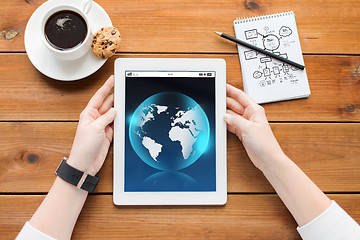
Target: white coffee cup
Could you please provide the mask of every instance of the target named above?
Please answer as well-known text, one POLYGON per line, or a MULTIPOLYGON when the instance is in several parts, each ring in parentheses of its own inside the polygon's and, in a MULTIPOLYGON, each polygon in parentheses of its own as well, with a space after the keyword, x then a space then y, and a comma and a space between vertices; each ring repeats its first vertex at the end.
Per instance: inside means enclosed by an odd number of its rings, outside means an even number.
POLYGON ((72 60, 77 59, 81 57, 90 50, 92 39, 92 33, 90 24, 87 15, 91 8, 92 4, 92 0, 83 0, 79 6, 70 5, 68 4, 64 4, 58 5, 48 10, 44 15, 41 22, 40 27, 40 35, 43 42, 46 47, 57 57, 64 60, 72 60), (45 35, 45 26, 47 21, 55 12, 65 11, 63 10, 72 11, 80 15, 84 20, 87 26, 87 31, 86 36, 82 43, 77 46, 68 49, 60 50, 52 46, 48 41, 45 35))

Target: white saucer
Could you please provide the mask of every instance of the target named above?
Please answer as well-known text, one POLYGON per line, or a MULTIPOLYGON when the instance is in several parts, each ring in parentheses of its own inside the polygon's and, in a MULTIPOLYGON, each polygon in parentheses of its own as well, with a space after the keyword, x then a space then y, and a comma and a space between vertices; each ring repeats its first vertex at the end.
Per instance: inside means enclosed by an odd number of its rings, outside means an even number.
MULTIPOLYGON (((49 0, 43 4, 33 13, 26 26, 24 39, 26 52, 31 62, 40 72, 49 77, 57 80, 68 81, 78 80, 86 77, 97 71, 106 61, 98 58, 93 55, 90 46, 89 48, 89 52, 79 59, 73 60, 62 60, 56 57, 43 43, 40 37, 39 30, 39 26, 42 15, 49 9, 59 4, 69 4, 77 6, 80 6, 81 0, 49 0)), ((111 19, 102 7, 93 1, 92 6, 88 14, 88 18, 91 26, 92 33, 103 27, 112 25, 111 19)))

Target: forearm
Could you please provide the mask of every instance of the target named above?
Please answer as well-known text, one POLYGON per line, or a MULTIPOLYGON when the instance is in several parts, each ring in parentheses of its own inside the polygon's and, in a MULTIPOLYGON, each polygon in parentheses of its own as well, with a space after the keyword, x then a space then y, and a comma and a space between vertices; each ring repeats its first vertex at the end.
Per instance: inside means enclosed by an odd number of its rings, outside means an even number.
POLYGON ((331 204, 330 200, 305 174, 297 165, 288 158, 285 154, 281 153, 266 166, 262 170, 263 173, 274 188, 285 205, 291 213, 299 226, 301 226, 309 222, 326 210, 331 204))
POLYGON ((30 224, 42 232, 56 239, 70 239, 74 226, 87 197, 87 192, 72 185, 57 177, 51 189, 46 197, 31 219, 30 224))
MULTIPOLYGON (((109 149, 110 144, 113 138, 113 128, 112 123, 116 115, 116 111, 113 107, 114 99, 114 94, 108 95, 114 85, 114 78, 112 75, 100 89, 96 92, 80 115, 79 122, 71 152, 67 163, 71 166, 83 172, 94 175, 98 172, 103 164, 109 149)), ((48 194, 38 209, 30 220, 30 226, 35 229, 51 237, 58 239, 70 239, 76 222, 88 194, 87 192, 72 185, 57 177, 53 185, 48 194)))

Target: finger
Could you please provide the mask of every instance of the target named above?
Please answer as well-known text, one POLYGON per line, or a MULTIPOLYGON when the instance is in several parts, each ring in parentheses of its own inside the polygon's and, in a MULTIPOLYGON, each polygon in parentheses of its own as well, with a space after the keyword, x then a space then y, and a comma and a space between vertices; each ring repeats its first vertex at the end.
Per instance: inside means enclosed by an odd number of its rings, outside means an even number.
POLYGON ((241 115, 244 113, 245 109, 239 102, 232 98, 228 97, 226 99, 227 107, 234 111, 235 112, 241 115))
POLYGON ((224 121, 229 125, 233 127, 237 128, 241 131, 248 126, 249 123, 250 122, 241 116, 230 110, 227 110, 226 114, 224 116, 224 121))
POLYGON ((257 104, 257 103, 252 100, 249 96, 242 91, 228 84, 227 83, 226 89, 226 93, 233 98, 239 102, 242 106, 246 108, 246 107, 250 105, 257 104))
POLYGON ((99 125, 101 129, 105 129, 107 125, 114 121, 116 114, 116 110, 114 108, 110 108, 107 112, 99 117, 99 118, 95 120, 96 124, 98 124, 99 125))
POLYGON ((108 142, 112 142, 113 138, 113 129, 109 124, 107 127, 106 125, 105 132, 106 138, 110 141, 108 142))
POLYGON ((114 134, 114 121, 111 125, 110 123, 111 130, 112 128, 113 136, 114 134))
POLYGON ((236 134, 236 130, 235 126, 233 126, 226 124, 227 126, 227 130, 231 132, 232 133, 236 134))
POLYGON ((104 100, 109 93, 112 88, 113 88, 114 84, 114 77, 115 76, 111 75, 101 88, 98 90, 90 100, 87 106, 98 109, 103 103, 104 100))
POLYGON ((246 119, 248 119, 257 122, 262 122, 267 121, 264 108, 262 106, 255 104, 257 105, 252 105, 248 107, 247 107, 242 116, 246 119))
POLYGON ((99 109, 99 113, 102 114, 106 113, 110 108, 114 106, 114 94, 109 95, 106 99, 105 99, 103 103, 100 107, 99 109))
POLYGON ((230 109, 228 109, 227 108, 226 113, 233 115, 238 115, 238 114, 230 109))

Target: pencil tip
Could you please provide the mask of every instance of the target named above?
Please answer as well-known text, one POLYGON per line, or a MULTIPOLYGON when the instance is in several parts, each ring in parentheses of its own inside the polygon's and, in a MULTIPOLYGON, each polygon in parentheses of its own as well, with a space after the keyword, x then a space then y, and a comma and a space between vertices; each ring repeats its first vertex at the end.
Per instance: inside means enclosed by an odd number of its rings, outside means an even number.
POLYGON ((222 33, 215 31, 213 32, 219 35, 223 34, 222 33))

